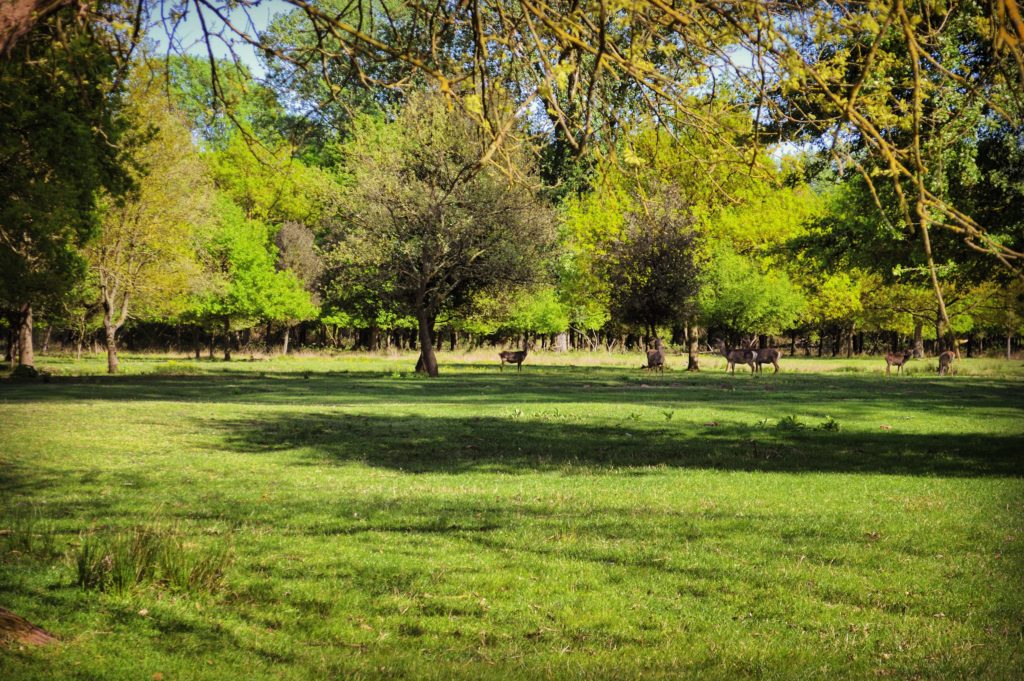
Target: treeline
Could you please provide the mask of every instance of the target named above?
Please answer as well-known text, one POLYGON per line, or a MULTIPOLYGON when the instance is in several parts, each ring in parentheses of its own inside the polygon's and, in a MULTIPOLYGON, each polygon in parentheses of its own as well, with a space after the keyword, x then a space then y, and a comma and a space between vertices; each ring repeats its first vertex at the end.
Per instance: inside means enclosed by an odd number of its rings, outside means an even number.
MULTIPOLYGON (((291 348, 420 350, 419 369, 437 375, 436 349, 531 342, 554 349, 639 348, 660 337, 688 350, 695 369, 699 348, 719 339, 731 347, 751 338, 809 354, 853 354, 912 348, 923 354, 965 344, 968 352, 1011 351, 1024 326, 1024 286, 952 233, 932 234, 929 255, 937 254, 937 269, 926 261, 917 233, 900 212, 897 190, 845 173, 807 141, 787 155, 752 144, 756 120, 729 100, 720 100, 715 135, 657 122, 637 108, 633 123, 577 154, 538 117, 525 117, 495 140, 471 107, 455 107, 429 82, 402 93, 335 84, 267 57, 268 78, 258 83, 243 65, 184 57, 153 59, 140 52, 120 62, 93 26, 60 21, 57 13, 0 60, 0 155, 7 160, 1 181, 0 306, 8 360, 31 366, 35 345, 74 352, 106 350, 110 372, 119 370, 118 348, 173 350, 229 359, 234 351, 288 352, 291 348), (936 303, 936 282, 943 295, 943 310, 936 303)), ((928 151, 946 164, 945 188, 961 205, 1002 206, 992 221, 1008 243, 1019 243, 1024 226, 1024 154, 1020 129, 988 126, 981 112, 972 138, 928 151)), ((308 40, 301 13, 279 17, 264 38, 282 45, 308 40)))

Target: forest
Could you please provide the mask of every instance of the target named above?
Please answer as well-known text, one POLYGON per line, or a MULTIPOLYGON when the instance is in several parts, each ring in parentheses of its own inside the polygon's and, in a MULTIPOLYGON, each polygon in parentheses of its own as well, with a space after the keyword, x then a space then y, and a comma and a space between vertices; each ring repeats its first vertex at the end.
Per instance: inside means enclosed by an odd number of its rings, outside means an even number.
POLYGON ((437 375, 434 349, 498 345, 561 349, 641 349, 657 337, 686 352, 694 369, 700 349, 757 340, 798 355, 845 356, 894 352, 1014 355, 1024 323, 1020 259, 1024 241, 1024 161, 1022 27, 1015 3, 748 3, 570 2, 565 7, 524 2, 331 2, 270 4, 265 23, 254 18, 263 3, 166 2, 60 4, 28 26, 12 23, 0 63, 0 296, 7 361, 32 367, 35 351, 107 352, 109 372, 117 373, 119 348, 222 356, 345 350, 420 350, 418 369, 437 375))

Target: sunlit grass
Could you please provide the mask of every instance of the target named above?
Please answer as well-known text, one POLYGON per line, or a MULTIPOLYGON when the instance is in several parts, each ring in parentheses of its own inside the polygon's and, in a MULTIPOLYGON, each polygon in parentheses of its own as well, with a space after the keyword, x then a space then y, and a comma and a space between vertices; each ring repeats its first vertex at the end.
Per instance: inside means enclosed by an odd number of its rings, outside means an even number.
POLYGON ((499 370, 489 353, 442 353, 442 378, 428 381, 411 373, 415 355, 304 356, 224 363, 159 356, 127 356, 125 376, 105 377, 102 359, 41 358, 55 374, 49 383, 0 381, 0 603, 61 637, 56 648, 0 650, 2 678, 233 678, 522 677, 1017 678, 1022 668, 1024 533, 1024 379, 1018 362, 964 360, 952 378, 921 371, 886 379, 881 359, 826 360, 784 357, 780 375, 727 376, 710 356, 699 374, 684 373, 685 356, 673 356, 665 376, 639 372, 640 354, 532 354, 521 373, 499 370), (176 566, 230 554, 213 587, 194 588, 165 567, 123 589, 81 588, 75 562, 86 546, 108 546, 149 531, 168 535, 176 566))

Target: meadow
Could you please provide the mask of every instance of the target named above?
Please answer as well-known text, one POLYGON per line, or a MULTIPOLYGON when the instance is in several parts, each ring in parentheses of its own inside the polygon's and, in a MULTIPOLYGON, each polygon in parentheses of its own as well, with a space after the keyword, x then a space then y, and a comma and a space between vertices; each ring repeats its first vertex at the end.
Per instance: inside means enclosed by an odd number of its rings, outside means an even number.
POLYGON ((0 604, 58 636, 59 643, 39 647, 0 643, 0 677, 5 679, 614 678, 1021 678, 1024 660, 1024 366, 997 359, 962 360, 953 376, 937 377, 934 359, 911 362, 906 376, 886 378, 881 359, 783 358, 779 375, 724 374, 721 358, 702 357, 703 372, 684 373, 685 357, 672 356, 665 374, 640 372, 640 354, 531 355, 521 371, 499 372, 495 352, 440 353, 441 377, 429 380, 411 373, 414 355, 301 356, 220 362, 165 356, 125 356, 122 375, 108 377, 101 357, 41 357, 38 365, 54 373, 47 382, 0 379, 0 604))

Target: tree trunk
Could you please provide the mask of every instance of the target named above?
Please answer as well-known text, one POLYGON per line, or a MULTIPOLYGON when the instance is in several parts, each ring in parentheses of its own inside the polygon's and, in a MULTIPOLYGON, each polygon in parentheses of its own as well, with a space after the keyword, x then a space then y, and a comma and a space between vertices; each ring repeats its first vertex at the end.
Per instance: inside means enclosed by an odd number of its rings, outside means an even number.
POLYGON ((436 377, 439 375, 437 362, 433 343, 432 334, 433 320, 429 316, 426 311, 421 309, 417 313, 419 343, 420 349, 420 356, 416 368, 417 372, 425 373, 431 377, 436 377))
MULTIPOLYGON (((919 359, 925 356, 923 338, 923 322, 916 319, 914 327, 913 354, 915 358, 919 359)), ((898 349, 893 350, 898 352, 898 349)))
POLYGON ((52 324, 48 325, 44 336, 43 343, 42 352, 44 355, 48 353, 49 349, 49 345, 51 338, 53 328, 52 324))
POLYGON ((33 325, 32 305, 27 303, 21 306, 18 322, 18 349, 17 356, 19 365, 34 366, 33 325))
POLYGON ((4 361, 10 363, 12 368, 14 367, 17 354, 17 317, 14 315, 9 316, 10 326, 7 330, 7 346, 5 352, 4 361))
POLYGON ((108 365, 108 374, 114 374, 118 373, 119 363, 117 355, 116 338, 117 327, 106 321, 104 325, 105 335, 105 344, 107 353, 108 365))
POLYGON ((194 358, 198 361, 201 357, 201 344, 200 327, 194 325, 193 330, 193 340, 194 358))
POLYGON ((686 332, 688 359, 687 371, 699 371, 699 338, 697 326, 687 325, 686 332))
POLYGON ((289 349, 289 345, 290 333, 291 327, 286 324, 284 330, 283 343, 283 347, 282 354, 287 356, 289 349))
POLYGON ((1012 341, 1012 334, 1007 333, 1006 344, 1006 359, 1009 360, 1011 359, 1012 341))
POLYGON ((231 361, 231 345, 230 322, 229 317, 225 316, 224 321, 223 347, 224 353, 224 361, 231 361))
POLYGON ((454 352, 457 348, 458 340, 458 333, 454 326, 451 330, 450 343, 450 351, 454 352))

